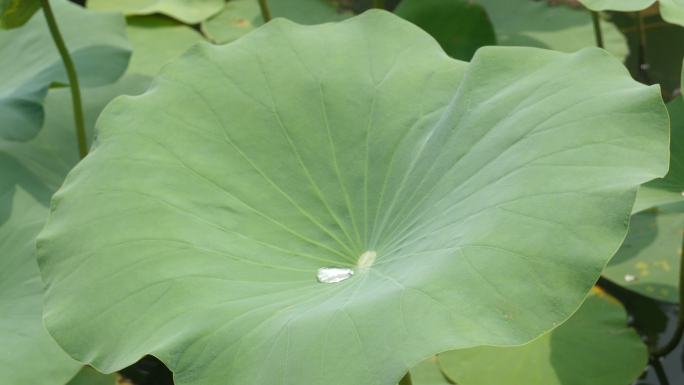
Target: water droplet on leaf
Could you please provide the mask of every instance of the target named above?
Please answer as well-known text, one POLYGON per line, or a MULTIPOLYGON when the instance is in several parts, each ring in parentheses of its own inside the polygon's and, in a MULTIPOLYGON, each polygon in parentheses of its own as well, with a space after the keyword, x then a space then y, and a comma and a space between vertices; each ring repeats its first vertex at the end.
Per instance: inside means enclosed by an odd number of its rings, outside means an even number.
POLYGON ((630 274, 626 274, 628 275, 625 275, 624 280, 627 282, 632 282, 637 281, 638 278, 635 276, 630 274))
POLYGON ((324 283, 335 283, 343 281, 352 277, 354 273, 352 269, 348 268, 336 267, 323 267, 318 270, 317 274, 317 278, 319 282, 324 283))

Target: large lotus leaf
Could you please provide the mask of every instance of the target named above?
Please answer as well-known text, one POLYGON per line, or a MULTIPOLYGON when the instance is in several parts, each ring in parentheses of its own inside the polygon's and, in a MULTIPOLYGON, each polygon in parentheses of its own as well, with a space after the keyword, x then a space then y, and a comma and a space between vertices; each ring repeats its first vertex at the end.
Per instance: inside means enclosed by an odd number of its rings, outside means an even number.
POLYGON ((197 24, 211 17, 221 11, 223 6, 224 0, 87 0, 87 8, 97 11, 117 11, 122 12, 127 15, 148 15, 156 13, 160 13, 171 17, 187 24, 197 24))
POLYGON ((403 0, 394 12, 399 16, 417 25, 430 34, 437 40, 448 55, 456 59, 469 61, 477 49, 486 45, 496 45, 496 38, 493 27, 488 18, 482 6, 463 0, 403 0))
POLYGON ((627 313, 618 301, 597 290, 593 290, 575 314, 557 328, 526 345, 517 347, 495 347, 487 346, 449 351, 439 355, 439 362, 444 373, 452 380, 461 385, 555 385, 615 385, 630 384, 643 372, 648 360, 647 348, 634 330, 626 326, 627 313))
MULTIPOLYGON (((587 10, 577 9, 556 5, 551 5, 545 1, 515 0, 476 0, 475 3, 483 5, 492 21, 497 35, 497 40, 500 45, 515 46, 527 46, 545 48, 571 53, 586 47, 596 46, 595 34, 591 15, 587 10)), ((601 26, 606 50, 621 61, 627 56, 628 50, 625 39, 614 24, 609 22, 602 22, 601 26)))
POLYGON ((645 295, 661 300, 679 302, 678 286, 679 282, 679 268, 682 251, 682 242, 684 227, 684 214, 653 210, 649 210, 634 215, 631 220, 628 234, 623 244, 605 269, 603 275, 616 283, 645 295))
POLYGON ((155 16, 140 16, 128 18, 127 34, 133 48, 133 52, 128 70, 129 73, 136 73, 154 76, 165 63, 181 54, 198 41, 203 41, 204 37, 198 32, 191 28, 166 18, 155 16))
MULTIPOLYGON (((69 169, 79 161, 71 104, 71 95, 69 89, 60 89, 50 92, 45 103, 47 118, 44 128, 37 137, 27 142, 15 142, 0 140, 0 342, 0 384, 24 384, 63 385, 78 372, 82 365, 63 352, 45 330, 42 320, 43 300, 43 288, 35 258, 35 238, 45 224, 51 195, 60 186, 69 169)), ((124 92, 142 93, 145 79, 138 77, 99 89, 83 90, 86 126, 92 128, 100 111, 113 97, 124 92)))
MULTIPOLYGON (((218 44, 224 44, 234 41, 260 26, 264 24, 260 6, 257 0, 230 0, 226 4, 222 12, 213 18, 203 23, 201 27, 203 32, 210 40, 218 44)), ((283 17, 301 24, 308 25, 339 21, 351 17, 351 13, 342 11, 335 5, 326 0, 269 0, 269 6, 272 17, 283 17)))
MULTIPOLYGON (((622 11, 640 11, 646 9, 656 2, 656 0, 578 0, 588 8, 597 11, 609 10, 622 11)), ((674 24, 684 25, 684 1, 680 0, 658 0, 659 4, 660 12, 664 20, 674 24)))
POLYGON ((71 355, 104 371, 114 371, 152 353, 174 371, 176 384, 273 384, 395 384, 411 366, 432 354, 449 349, 479 345, 519 345, 539 336, 574 313, 625 235, 637 185, 667 172, 667 115, 657 88, 633 82, 624 67, 599 48, 571 55, 530 48, 483 47, 467 65, 449 58, 427 33, 387 12, 374 10, 346 21, 305 27, 280 18, 229 45, 199 44, 163 68, 148 93, 141 97, 116 99, 98 120, 97 146, 72 172, 53 199, 51 217, 36 246, 46 290, 44 320, 52 335, 71 355), (328 267, 356 270, 352 278, 336 283, 318 283, 317 270, 328 267))
POLYGON ((5 29, 10 29, 19 27, 25 24, 41 6, 40 1, 38 0, 0 0, 0 28, 5 29))
MULTIPOLYGON (((0 138, 15 140, 27 140, 35 136, 44 122, 43 100, 50 85, 55 82, 67 84, 68 82, 64 65, 49 31, 43 14, 40 10, 25 26, 13 30, 0 32, 0 122, 0 138)), ((130 53, 130 47, 125 36, 125 20, 121 14, 97 14, 64 0, 52 0, 51 3, 63 37, 74 61, 81 85, 87 87, 109 84, 119 78, 126 69, 130 53)))
POLYGON ((639 190, 633 211, 635 213, 654 207, 669 211, 684 212, 684 101, 681 95, 666 105, 670 116, 671 128, 670 150, 671 154, 669 170, 666 176, 652 181, 643 185, 639 190))

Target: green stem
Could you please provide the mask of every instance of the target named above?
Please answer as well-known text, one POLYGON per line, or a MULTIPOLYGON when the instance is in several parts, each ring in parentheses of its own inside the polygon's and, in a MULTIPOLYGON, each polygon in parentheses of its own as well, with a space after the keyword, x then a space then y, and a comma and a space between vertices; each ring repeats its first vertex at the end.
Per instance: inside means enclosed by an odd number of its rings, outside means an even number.
POLYGON ((374 7, 380 9, 385 9, 384 2, 384 0, 374 0, 374 7))
POLYGON ((259 4, 261 9, 262 16, 264 20, 265 23, 269 22, 272 19, 270 11, 267 0, 259 0, 259 4))
POLYGON ((675 349, 681 340, 684 333, 684 306, 681 305, 684 301, 684 241, 683 239, 682 252, 680 258, 679 285, 679 302, 680 302, 676 329, 670 340, 663 346, 659 348, 657 347, 652 347, 649 349, 649 353, 656 358, 667 355, 675 349))
POLYGON ((638 63, 639 67, 638 70, 643 79, 646 84, 651 84, 650 77, 648 73, 648 65, 646 57, 646 39, 646 33, 644 25, 643 15, 641 11, 636 12, 637 22, 637 32, 639 36, 639 42, 638 63))
POLYGON ((40 0, 50 32, 64 63, 70 85, 72 96, 78 148, 82 160, 88 153, 87 139, 85 130, 83 110, 78 79, 74 64, 59 30, 53 13, 50 5, 49 0, 40 0))
POLYGON ((599 48, 604 48, 602 33, 600 25, 600 16, 598 12, 594 11, 592 11, 592 16, 595 36, 596 38, 596 43, 599 48))
POLYGON ((399 381, 398 385, 412 385, 412 382, 410 372, 407 372, 403 378, 399 381))

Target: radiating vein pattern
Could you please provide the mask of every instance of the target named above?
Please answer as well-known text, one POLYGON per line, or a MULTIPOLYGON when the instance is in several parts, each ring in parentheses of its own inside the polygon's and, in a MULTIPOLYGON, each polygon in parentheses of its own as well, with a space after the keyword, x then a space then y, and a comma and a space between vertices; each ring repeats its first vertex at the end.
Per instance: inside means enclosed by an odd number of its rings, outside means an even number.
POLYGON ((657 89, 635 84, 620 64, 598 49, 570 55, 525 48, 483 48, 469 64, 449 59, 434 40, 414 26, 386 12, 373 11, 341 23, 304 27, 279 19, 227 46, 199 45, 165 67, 144 96, 118 99, 109 105, 98 123, 97 145, 55 196, 49 223, 38 242, 39 260, 47 288, 45 324, 68 353, 103 370, 117 370, 152 352, 175 371, 177 384, 396 384, 409 367, 437 351, 479 345, 515 345, 527 342, 566 319, 579 305, 624 236, 637 185, 663 174, 667 163, 667 117, 657 89), (112 333, 97 333, 106 326, 112 333))

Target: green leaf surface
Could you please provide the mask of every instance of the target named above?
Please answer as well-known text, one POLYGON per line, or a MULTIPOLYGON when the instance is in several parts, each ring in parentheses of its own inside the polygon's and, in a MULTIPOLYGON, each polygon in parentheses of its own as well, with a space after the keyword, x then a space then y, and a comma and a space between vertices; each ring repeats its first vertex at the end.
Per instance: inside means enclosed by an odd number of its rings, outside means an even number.
POLYGON ((646 9, 656 2, 656 0, 580 0, 578 1, 588 8, 594 11, 614 10, 615 11, 640 11, 646 9))
POLYGON ((496 45, 496 38, 494 30, 483 7, 465 0, 404 0, 394 9, 395 14, 417 25, 434 37, 449 56, 461 60, 469 61, 479 47, 490 45, 496 45))
POLYGON ((125 383, 119 381, 119 376, 115 374, 103 374, 88 366, 84 366, 75 377, 68 382, 67 385, 124 385, 125 383))
MULTIPOLYGON (((222 12, 215 17, 203 23, 201 29, 208 39, 217 44, 225 44, 236 40, 251 31, 264 24, 258 0, 231 0, 226 3, 222 12)), ((282 17, 304 25, 309 25, 340 21, 351 17, 352 13, 340 11, 337 6, 325 0, 270 0, 268 2, 272 17, 282 17)))
POLYGON ((648 360, 647 348, 633 329, 627 327, 627 313, 619 302, 598 290, 593 290, 575 314, 557 328, 526 345, 515 347, 493 347, 487 346, 449 351, 439 355, 439 362, 444 373, 459 385, 500 385, 505 377, 505 385, 618 385, 631 383, 643 372, 648 360))
POLYGON ((684 212, 684 101, 681 95, 667 105, 668 111, 670 118, 671 135, 670 142, 670 164, 668 173, 664 178, 660 178, 647 183, 640 187, 633 210, 633 214, 654 207, 667 211, 684 212))
POLYGON ((157 13, 163 14, 187 24, 197 24, 211 17, 221 11, 225 0, 87 0, 87 7, 92 10, 99 11, 116 11, 124 13, 126 15, 149 15, 157 13))
POLYGON ((620 285, 650 297, 677 303, 679 299, 678 289, 679 281, 679 268, 682 250, 682 242, 684 227, 684 214, 654 210, 649 210, 634 215, 631 220, 628 234, 622 246, 611 260, 603 273, 605 277, 620 285))
POLYGON ((452 383, 443 375, 439 366, 437 356, 432 356, 410 369, 411 377, 413 385, 451 385, 452 383))
MULTIPOLYGON (((645 9, 654 4, 656 0, 579 0, 582 3, 588 8, 597 11, 609 10, 620 11, 640 11, 645 9)), ((657 0, 659 4, 659 9, 663 19, 671 23, 684 26, 684 2, 680 0, 657 0)))
MULTIPOLYGON (((68 89, 50 91, 45 103, 47 117, 44 128, 32 141, 20 142, 0 140, 0 340, 2 344, 0 351, 0 384, 24 384, 63 385, 78 372, 82 365, 72 359, 60 349, 44 328, 42 320, 43 306, 43 288, 35 258, 35 238, 45 224, 48 214, 51 195, 59 187, 70 168, 77 163, 79 158, 76 142, 71 104, 71 95, 68 89)), ((103 88, 84 90, 84 105, 86 124, 92 130, 95 120, 106 103, 122 92, 142 92, 145 78, 137 77, 103 88)))
POLYGON ((517 345, 530 341, 562 322, 577 308, 624 237, 637 185, 667 172, 667 115, 657 88, 633 82, 624 67, 599 48, 571 55, 530 48, 484 47, 469 65, 449 58, 426 32, 385 11, 370 11, 344 22, 305 27, 279 18, 230 45, 200 44, 163 68, 149 92, 138 98, 120 98, 109 105, 98 121, 97 146, 72 172, 53 199, 50 219, 38 242, 38 260, 46 287, 44 323, 62 347, 73 356, 105 372, 124 368, 148 353, 160 358, 175 374, 175 384, 273 384, 396 384, 409 368, 436 352, 475 345, 517 345), (354 269, 354 276, 333 285, 317 282, 317 271, 327 266, 354 269))
POLYGON ((10 29, 23 26, 41 7, 39 0, 0 0, 0 29, 10 29))
MULTIPOLYGON (((565 6, 551 5, 545 1, 515 0, 478 0, 474 2, 484 6, 494 26, 497 36, 497 41, 500 45, 513 46, 527 46, 551 49, 568 53, 575 52, 583 48, 596 46, 592 17, 587 10, 569 8, 565 6)), ((622 62, 627 55, 628 51, 625 39, 614 24, 603 21, 601 25, 606 50, 622 62)))
MULTIPOLYGON (((39 10, 29 22, 22 27, 8 31, 0 31, 0 114, 0 138, 12 140, 27 140, 35 136, 42 126, 44 120, 43 101, 49 87, 53 83, 68 84, 67 76, 62 61, 47 26, 43 13, 39 10)), ((121 14, 99 14, 88 11, 79 6, 64 0, 52 0, 51 3, 63 37, 75 64, 81 86, 90 87, 112 83, 121 76, 126 69, 130 54, 130 48, 125 35, 125 20, 121 14)))
POLYGON ((670 23, 679 25, 684 27, 684 3, 680 0, 659 0, 660 12, 662 18, 670 23))
POLYGON ((127 73, 136 73, 154 76, 165 63, 181 54, 198 41, 204 41, 204 36, 191 28, 166 18, 155 16, 128 17, 127 34, 130 42, 133 47, 133 53, 127 73))
MULTIPOLYGON (((2 346, 0 353, 0 380, 5 384, 46 384, 61 385, 67 382, 79 369, 82 365, 72 359, 57 346, 44 329, 41 318, 42 312, 42 286, 38 270, 34 258, 34 245, 35 237, 42 228, 48 215, 48 204, 41 204, 22 186, 6 188, 3 183, 3 191, 0 197, 0 249, 2 253, 0 259, 0 339, 2 346)), ((3 182, 7 181, 7 168, 15 165, 12 158, 3 152, 0 156, 3 182)), ((23 171, 17 168, 16 173, 23 171)))

